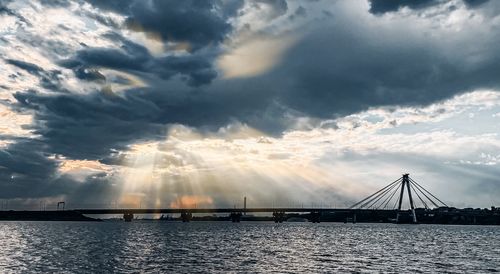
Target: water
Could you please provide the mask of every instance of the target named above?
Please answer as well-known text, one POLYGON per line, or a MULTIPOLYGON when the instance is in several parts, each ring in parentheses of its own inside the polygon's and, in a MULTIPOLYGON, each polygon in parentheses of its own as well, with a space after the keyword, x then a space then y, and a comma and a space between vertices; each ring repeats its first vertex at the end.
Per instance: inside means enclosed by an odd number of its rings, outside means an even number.
POLYGON ((406 225, 383 224, 289 223, 280 224, 256 222, 231 223, 227 222, 147 222, 135 221, 127 223, 117 221, 96 223, 90 222, 0 222, 0 273, 43 273, 56 272, 60 273, 159 272, 181 273, 208 272, 308 272, 349 273, 354 272, 415 273, 422 272, 455 273, 484 273, 500 271, 500 227, 472 226, 406 225))

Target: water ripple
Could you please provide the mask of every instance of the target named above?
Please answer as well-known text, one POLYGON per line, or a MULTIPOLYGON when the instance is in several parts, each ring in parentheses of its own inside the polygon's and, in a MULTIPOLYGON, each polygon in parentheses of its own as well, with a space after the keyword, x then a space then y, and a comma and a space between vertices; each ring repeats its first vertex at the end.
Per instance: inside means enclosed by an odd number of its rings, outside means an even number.
POLYGON ((210 222, 179 223, 173 222, 147 222, 135 221, 131 223, 115 222, 89 223, 65 222, 0 222, 0 273, 17 273, 21 272, 40 273, 56 272, 61 273, 147 273, 170 272, 180 273, 211 272, 238 272, 249 273, 268 272, 291 273, 303 272, 326 273, 487 273, 500 271, 500 227, 473 226, 403 225, 381 224, 285 223, 281 224, 244 222, 240 223, 210 222))

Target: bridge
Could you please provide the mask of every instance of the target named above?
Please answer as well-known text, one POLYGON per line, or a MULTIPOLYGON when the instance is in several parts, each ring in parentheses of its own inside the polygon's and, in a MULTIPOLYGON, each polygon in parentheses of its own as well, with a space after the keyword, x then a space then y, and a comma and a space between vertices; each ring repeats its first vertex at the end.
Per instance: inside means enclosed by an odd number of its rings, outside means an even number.
POLYGON ((138 214, 180 214, 181 220, 184 222, 189 222, 192 218, 194 214, 207 214, 224 213, 228 214, 232 222, 240 222, 245 213, 272 213, 274 222, 282 222, 286 220, 286 213, 309 213, 311 222, 320 222, 321 215, 325 213, 344 213, 353 215, 361 210, 347 208, 343 209, 333 208, 281 208, 275 207, 273 208, 178 208, 148 209, 76 209, 74 210, 80 213, 86 215, 123 214, 124 221, 130 221, 138 214))
POLYGON ((418 183, 407 174, 403 174, 402 176, 388 185, 365 198, 348 208, 287 207, 248 207, 244 198, 244 207, 224 208, 120 208, 102 208, 98 209, 82 208, 67 210, 64 202, 57 203, 57 210, 51 211, 0 211, 0 220, 18 219, 41 220, 63 220, 78 219, 82 220, 89 219, 86 215, 122 215, 126 222, 132 221, 137 214, 179 214, 182 222, 190 222, 193 218, 193 214, 221 214, 233 222, 250 219, 252 213, 271 213, 273 221, 280 223, 294 216, 305 218, 314 223, 318 223, 323 220, 351 222, 361 221, 380 222, 411 223, 427 222, 437 213, 442 216, 443 212, 447 212, 448 206, 418 183))
POLYGON ((345 216, 346 221, 356 222, 357 216, 370 214, 380 216, 390 216, 395 214, 394 222, 399 223, 418 223, 416 208, 427 210, 433 208, 448 207, 447 205, 419 184, 409 177, 409 174, 403 174, 402 176, 388 185, 362 200, 348 208, 310 208, 298 207, 292 208, 278 207, 246 208, 246 198, 243 208, 162 208, 140 209, 130 209, 126 208, 118 209, 74 209, 80 213, 86 215, 123 214, 123 219, 128 222, 132 221, 137 214, 180 214, 180 217, 183 222, 189 222, 195 214, 224 213, 229 214, 231 222, 240 222, 243 216, 248 213, 272 213, 274 222, 285 222, 287 213, 308 213, 309 220, 315 223, 319 223, 325 214, 335 214, 345 216), (402 210, 404 199, 405 188, 408 195, 409 210, 402 210), (418 200, 413 199, 412 193, 417 196, 418 200))

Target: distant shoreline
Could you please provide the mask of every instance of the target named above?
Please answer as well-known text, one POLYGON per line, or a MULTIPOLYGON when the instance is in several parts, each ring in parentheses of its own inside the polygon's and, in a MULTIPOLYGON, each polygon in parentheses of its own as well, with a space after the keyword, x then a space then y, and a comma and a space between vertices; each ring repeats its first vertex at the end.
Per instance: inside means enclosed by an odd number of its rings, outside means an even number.
POLYGON ((0 211, 0 221, 95 221, 102 221, 102 220, 86 216, 76 211, 71 210, 63 211, 15 211, 0 211))
MULTIPOLYGON (((500 210, 493 207, 491 210, 487 209, 460 209, 450 208, 446 210, 442 209, 436 209, 428 211, 416 210, 418 224, 440 224, 463 225, 500 225, 500 210)), ((120 218, 101 219, 89 217, 75 210, 43 211, 18 211, 10 210, 8 211, 0 211, 0 221, 85 221, 124 220, 120 218)), ((361 210, 354 213, 332 212, 326 212, 321 213, 320 222, 355 223, 394 223, 395 211, 383 210, 361 210)), ((314 222, 314 213, 286 213, 279 222, 314 222)), ((214 221, 229 222, 233 221, 230 214, 221 214, 219 215, 194 215, 187 221, 214 221)), ((133 220, 144 220, 158 222, 180 222, 184 220, 181 217, 172 215, 162 215, 161 219, 155 218, 137 218, 137 214, 133 220)), ((272 216, 255 216, 250 214, 241 216, 238 222, 253 221, 272 222, 277 220, 272 216)), ((405 210, 399 214, 408 214, 405 210)), ((403 220, 403 223, 410 223, 403 220)))

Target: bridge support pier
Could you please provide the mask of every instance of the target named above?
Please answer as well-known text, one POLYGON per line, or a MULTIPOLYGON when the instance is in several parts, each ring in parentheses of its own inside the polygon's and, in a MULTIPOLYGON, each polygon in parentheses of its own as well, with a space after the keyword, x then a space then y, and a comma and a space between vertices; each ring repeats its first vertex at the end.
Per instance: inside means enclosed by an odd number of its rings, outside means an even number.
POLYGON ((275 223, 282 223, 285 219, 285 212, 283 211, 274 211, 273 214, 273 219, 275 223))
POLYGON ((181 212, 181 217, 180 215, 182 222, 190 222, 192 218, 192 213, 187 211, 183 211, 185 212, 181 212))
POLYGON ((124 213, 123 218, 125 222, 130 222, 132 221, 134 217, 133 213, 124 213))
POLYGON ((313 223, 320 223, 321 219, 321 212, 317 212, 319 211, 315 212, 311 212, 310 214, 311 218, 310 216, 310 221, 313 223))
POLYGON ((357 219, 356 221, 357 217, 355 212, 352 216, 352 218, 350 217, 346 217, 344 223, 347 223, 352 222, 354 225, 357 221, 357 219))
POLYGON ((241 220, 242 213, 240 212, 231 212, 230 215, 230 220, 234 223, 239 223, 241 220))

